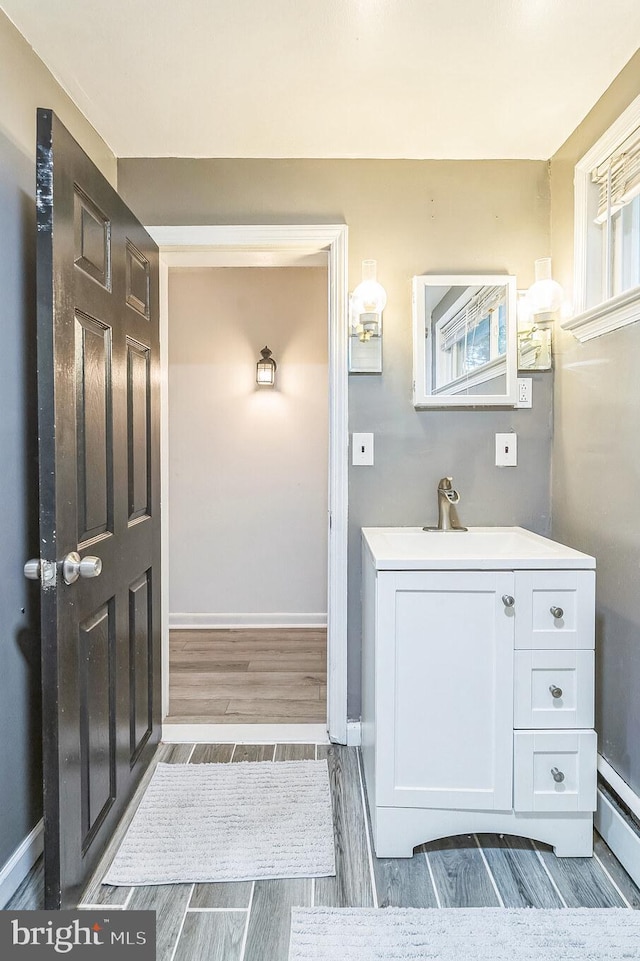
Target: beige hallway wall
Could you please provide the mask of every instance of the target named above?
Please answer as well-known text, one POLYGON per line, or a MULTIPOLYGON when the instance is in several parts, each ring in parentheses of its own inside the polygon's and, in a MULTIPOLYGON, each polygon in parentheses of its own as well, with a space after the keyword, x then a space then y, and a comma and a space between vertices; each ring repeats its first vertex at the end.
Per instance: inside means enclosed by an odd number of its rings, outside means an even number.
POLYGON ((174 625, 184 623, 184 615, 285 615, 284 624, 297 615, 327 615, 328 378, 327 269, 290 267, 285 268, 217 268, 171 271, 169 284, 170 536, 170 609, 174 625), (256 363, 265 344, 271 349, 278 364, 275 389, 256 389, 256 363))

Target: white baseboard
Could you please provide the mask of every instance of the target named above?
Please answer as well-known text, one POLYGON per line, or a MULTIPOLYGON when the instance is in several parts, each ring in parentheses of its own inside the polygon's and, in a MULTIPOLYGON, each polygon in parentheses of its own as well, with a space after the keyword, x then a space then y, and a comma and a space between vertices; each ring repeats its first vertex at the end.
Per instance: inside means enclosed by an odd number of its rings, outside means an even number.
POLYGON ((191 630, 196 629, 209 629, 278 628, 310 628, 321 629, 327 627, 327 613, 284 613, 258 613, 250 614, 228 613, 169 613, 169 629, 191 630))
POLYGON ((166 743, 234 743, 256 744, 265 743, 269 744, 284 743, 316 743, 329 744, 326 724, 228 724, 168 723, 164 722, 162 729, 162 741, 166 743))
MULTIPOLYGON (((597 796, 597 808, 594 821, 595 827, 636 884, 640 885, 640 834, 631 827, 618 808, 598 789, 597 796)), ((640 816, 640 798, 601 755, 598 755, 598 769, 603 778, 634 814, 640 816)))
POLYGON ((18 847, 14 853, 0 870, 0 908, 4 908, 29 872, 43 851, 43 844, 44 828, 43 823, 41 819, 34 828, 18 847))
POLYGON ((361 746, 361 721, 347 720, 347 746, 361 746))

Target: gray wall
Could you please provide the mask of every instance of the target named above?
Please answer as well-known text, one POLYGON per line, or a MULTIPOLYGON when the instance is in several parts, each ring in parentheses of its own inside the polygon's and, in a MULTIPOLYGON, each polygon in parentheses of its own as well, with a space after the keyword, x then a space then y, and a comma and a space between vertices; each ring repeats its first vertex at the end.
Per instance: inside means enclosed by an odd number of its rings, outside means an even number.
MULTIPOLYGON (((640 357, 640 325, 636 324, 581 344, 569 333, 560 333, 556 340, 555 440, 553 450, 553 536, 596 556, 597 562, 597 724, 600 751, 636 793, 640 793, 640 409, 638 361, 640 357)), ((573 262, 573 166, 640 92, 640 56, 638 52, 552 160, 552 247, 554 274, 571 297, 573 262)))
POLYGON ((22 566, 27 557, 38 555, 37 429, 35 335, 35 112, 38 105, 53 107, 107 174, 115 180, 115 160, 35 55, 2 13, 0 17, 0 539, 2 546, 0 562, 0 731, 0 868, 41 818, 42 808, 39 613, 38 587, 22 578, 22 566))
POLYGON ((546 534, 550 527, 551 373, 534 375, 534 410, 502 411, 414 411, 411 402, 411 276, 427 272, 507 272, 517 274, 520 287, 532 283, 534 260, 549 250, 549 184, 547 163, 520 161, 455 162, 441 161, 231 160, 121 159, 118 165, 119 187, 124 198, 146 224, 348 223, 350 290, 360 280, 362 259, 378 259, 378 278, 389 294, 384 319, 384 374, 351 376, 349 390, 350 430, 375 432, 375 467, 350 467, 349 608, 349 716, 360 716, 360 527, 372 525, 423 525, 436 519, 436 482, 444 474, 452 474, 462 496, 460 515, 464 524, 521 524, 546 534), (515 428, 519 435, 519 467, 499 470, 493 466, 495 432, 515 428))

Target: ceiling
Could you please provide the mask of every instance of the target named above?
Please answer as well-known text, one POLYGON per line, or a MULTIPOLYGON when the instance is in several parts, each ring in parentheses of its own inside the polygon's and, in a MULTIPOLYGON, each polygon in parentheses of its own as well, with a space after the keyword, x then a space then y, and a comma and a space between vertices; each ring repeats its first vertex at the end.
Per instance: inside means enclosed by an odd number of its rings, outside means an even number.
POLYGON ((0 0, 6 13, 117 156, 429 158, 550 158, 640 46, 640 2, 633 0, 453 0, 150 0, 0 0))

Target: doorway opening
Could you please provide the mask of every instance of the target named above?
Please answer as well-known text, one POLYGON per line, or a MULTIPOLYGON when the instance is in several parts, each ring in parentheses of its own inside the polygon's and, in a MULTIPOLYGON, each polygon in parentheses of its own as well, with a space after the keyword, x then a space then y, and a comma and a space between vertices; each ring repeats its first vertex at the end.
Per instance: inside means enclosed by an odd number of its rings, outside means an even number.
POLYGON ((169 269, 169 547, 170 595, 169 724, 324 724, 326 720, 326 659, 328 508, 328 318, 326 254, 318 254, 308 266, 173 268, 169 269), (257 363, 268 348, 276 359, 274 385, 257 384, 257 363))
MULTIPOLYGON (((346 629, 347 495, 347 452, 346 277, 347 228, 343 225, 300 226, 190 227, 155 227, 147 228, 160 247, 161 295, 161 353, 163 393, 162 439, 163 565, 163 737, 185 741, 252 737, 256 740, 272 736, 271 727, 264 714, 249 728, 241 731, 242 720, 218 726, 209 713, 194 714, 194 723, 172 723, 174 710, 170 698, 170 626, 176 632, 196 627, 200 638, 174 633, 174 668, 177 663, 181 672, 189 669, 189 661, 206 668, 202 661, 202 646, 212 651, 211 641, 221 655, 215 662, 218 667, 234 662, 248 673, 254 673, 241 659, 243 641, 255 655, 262 644, 273 654, 280 641, 281 657, 294 667, 289 655, 306 655, 309 659, 306 666, 302 656, 299 683, 315 691, 317 703, 324 699, 323 684, 317 677, 326 636, 326 716, 316 724, 301 722, 305 727, 298 727, 294 718, 287 724, 283 715, 276 716, 280 739, 309 738, 311 730, 314 739, 328 736, 335 741, 345 744, 347 731, 346 682, 347 652, 346 629), (192 510, 191 540, 195 555, 202 553, 206 525, 198 521, 197 496, 187 505, 188 482, 184 486, 183 506, 177 507, 171 483, 170 413, 174 416, 169 395, 170 297, 170 277, 176 278, 178 288, 187 270, 193 278, 232 277, 234 271, 225 268, 235 268, 263 278, 286 274, 281 268, 292 268, 290 276, 315 276, 316 286, 320 275, 324 293, 324 339, 328 348, 325 381, 328 391, 328 455, 323 472, 322 482, 327 492, 323 536, 328 556, 322 583, 327 585, 326 604, 326 628, 323 622, 324 609, 309 611, 310 595, 303 604, 299 596, 287 618, 264 618, 265 613, 283 615, 272 599, 266 611, 251 611, 243 623, 233 616, 237 612, 215 603, 220 619, 216 622, 209 617, 212 611, 198 605, 203 618, 180 621, 178 615, 195 613, 178 609, 181 605, 176 599, 176 585, 188 599, 191 579, 188 569, 189 545, 184 540, 179 551, 170 548, 176 510, 192 510)), ((244 415, 253 407, 253 413, 273 429, 277 408, 292 399, 291 389, 296 380, 295 363, 287 364, 287 344, 300 335, 301 328, 283 339, 283 353, 278 358, 273 343, 268 343, 279 363, 282 390, 272 392, 253 389, 240 398, 236 387, 237 404, 232 415, 217 410, 219 416, 231 421, 244 404, 244 415)), ((223 580, 230 574, 226 589, 228 604, 240 599, 238 571, 242 565, 237 556, 228 563, 236 571, 223 570, 219 554, 213 564, 209 565, 210 578, 216 577, 216 564, 219 576, 218 589, 225 590, 223 580)), ((270 535, 268 523, 259 528, 255 518, 247 518, 247 523, 238 529, 251 547, 251 538, 270 535)), ((251 365, 247 354, 244 358, 245 389, 247 370, 257 362, 263 343, 251 343, 251 365)), ((304 551, 295 545, 295 538, 288 540, 287 550, 300 554, 297 573, 303 576, 304 551)), ((196 573, 206 562, 200 556, 192 569, 201 586, 207 577, 207 571, 196 573)), ((260 475, 259 458, 254 461, 247 478, 254 484, 260 475)), ((231 691, 217 670, 220 683, 219 691, 231 691)), ((244 416, 244 427, 250 431, 256 427, 244 416)), ((254 657, 254 669, 269 666, 254 657)), ((228 542, 234 555, 238 546, 232 537, 228 542)), ((237 495, 241 485, 236 476, 235 485, 237 495)), ((297 425, 289 424, 294 433, 301 428, 297 425)), ((296 421, 295 407, 288 411, 296 421)), ((307 589, 310 583, 309 570, 306 577, 307 589)), ((203 678, 197 682, 207 686, 207 680, 203 678)), ((184 684, 173 691, 184 692, 184 684)), ((211 453, 208 437, 203 439, 211 453)), ((316 463, 315 475, 314 484, 318 482, 316 463)), ((221 696, 220 702, 233 699, 221 696)), ((286 684, 286 678, 280 677, 278 681, 286 684)), ((200 418, 200 434, 204 424, 200 418)), ((207 696, 213 698, 209 686, 207 696)), ((236 713, 238 703, 231 707, 236 713)), ((253 585, 257 584, 254 570, 253 585)))

